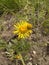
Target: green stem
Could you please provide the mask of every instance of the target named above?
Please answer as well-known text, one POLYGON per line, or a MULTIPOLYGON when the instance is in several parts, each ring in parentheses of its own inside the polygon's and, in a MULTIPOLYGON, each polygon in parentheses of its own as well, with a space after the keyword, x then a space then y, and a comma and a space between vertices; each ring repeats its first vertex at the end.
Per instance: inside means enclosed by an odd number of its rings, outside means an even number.
POLYGON ((21 60, 23 65, 25 65, 25 63, 21 54, 20 52, 19 55, 20 56, 21 56, 20 60, 21 60))
POLYGON ((23 65, 25 65, 25 63, 23 59, 23 57, 21 60, 23 65))

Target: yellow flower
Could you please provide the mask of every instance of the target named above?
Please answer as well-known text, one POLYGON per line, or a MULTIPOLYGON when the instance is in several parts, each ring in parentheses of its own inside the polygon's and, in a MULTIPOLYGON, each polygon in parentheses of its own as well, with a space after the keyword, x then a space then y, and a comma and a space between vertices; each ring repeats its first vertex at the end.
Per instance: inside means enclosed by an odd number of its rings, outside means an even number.
POLYGON ((16 58, 18 59, 22 58, 18 55, 16 55, 16 58))
POLYGON ((29 23, 25 21, 21 21, 17 23, 14 25, 15 31, 14 29, 14 34, 17 34, 18 36, 18 38, 25 38, 29 37, 32 32, 32 24, 29 23))
POLYGON ((22 58, 21 54, 17 54, 15 57, 15 58, 20 59, 22 58))

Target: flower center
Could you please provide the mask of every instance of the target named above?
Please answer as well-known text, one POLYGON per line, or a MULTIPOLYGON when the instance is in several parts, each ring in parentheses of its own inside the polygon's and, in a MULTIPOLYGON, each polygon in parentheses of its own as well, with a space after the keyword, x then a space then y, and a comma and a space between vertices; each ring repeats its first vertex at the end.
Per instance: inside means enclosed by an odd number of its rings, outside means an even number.
POLYGON ((23 27, 20 27, 20 31, 23 33, 24 33, 28 30, 27 29, 25 26, 21 26, 23 27))

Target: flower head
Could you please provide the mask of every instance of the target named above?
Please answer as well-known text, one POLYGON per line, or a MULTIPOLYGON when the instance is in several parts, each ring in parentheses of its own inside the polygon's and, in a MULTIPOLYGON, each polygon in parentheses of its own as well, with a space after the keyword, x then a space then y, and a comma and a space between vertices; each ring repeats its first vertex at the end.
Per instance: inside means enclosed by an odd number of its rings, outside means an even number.
POLYGON ((21 56, 17 55, 16 56, 17 59, 21 59, 21 56))
POLYGON ((18 38, 24 38, 29 37, 32 32, 32 24, 29 23, 25 21, 21 21, 17 23, 13 26, 15 27, 14 34, 17 34, 18 36, 18 38))

